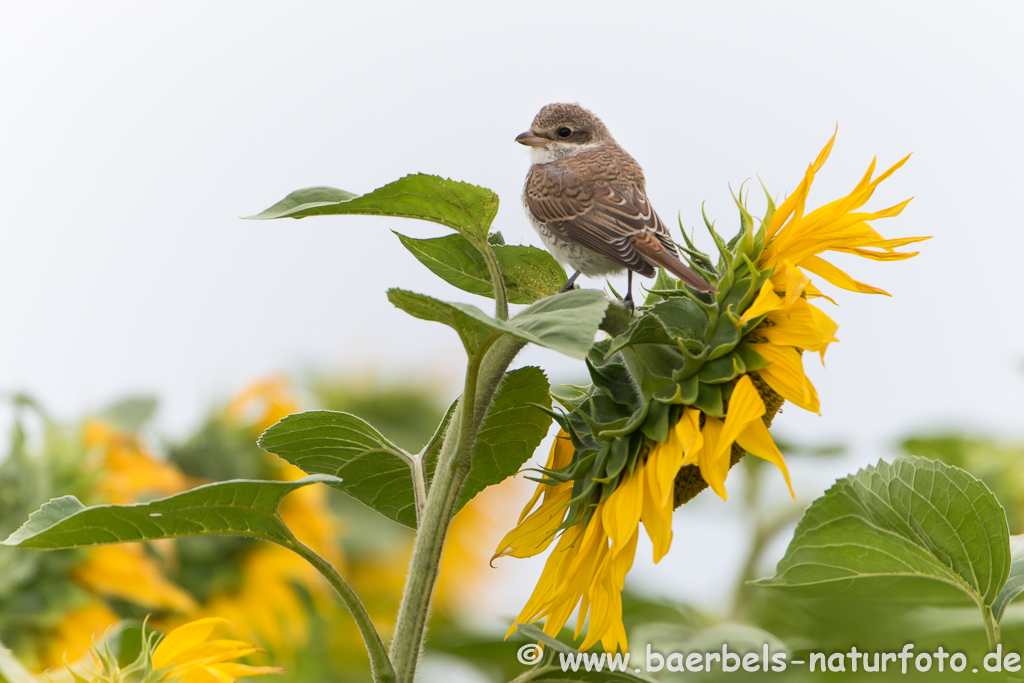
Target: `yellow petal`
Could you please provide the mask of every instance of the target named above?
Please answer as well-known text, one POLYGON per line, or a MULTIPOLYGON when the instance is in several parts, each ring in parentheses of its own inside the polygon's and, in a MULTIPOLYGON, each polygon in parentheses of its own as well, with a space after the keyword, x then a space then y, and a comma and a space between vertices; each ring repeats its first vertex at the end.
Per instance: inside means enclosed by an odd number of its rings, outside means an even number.
POLYGON ((699 454, 698 463, 702 476, 715 493, 726 501, 728 497, 724 484, 728 470, 729 461, 725 460, 723 469, 722 454, 727 450, 727 445, 723 444, 720 437, 723 429, 723 421, 717 418, 706 417, 702 433, 704 441, 704 445, 699 454))
POLYGON ((218 626, 231 624, 226 619, 215 617, 209 617, 190 622, 172 630, 159 643, 153 654, 153 666, 158 670, 172 665, 187 651, 202 644, 218 626))
POLYGON ((763 284, 756 298, 742 315, 739 323, 744 324, 760 316, 783 307, 783 300, 775 294, 773 283, 769 280, 763 284))
MULTIPOLYGON (((684 447, 682 465, 697 465, 700 452, 703 448, 703 436, 699 424, 701 414, 699 410, 686 407, 683 411, 675 429, 684 447)), ((664 481, 663 475, 659 475, 660 480, 664 481)))
POLYGON ((645 469, 645 474, 647 482, 644 492, 643 508, 641 518, 647 533, 651 540, 653 548, 653 560, 656 564, 669 550, 672 540, 673 534, 671 526, 672 522, 672 505, 674 501, 662 499, 661 490, 661 482, 659 482, 656 464, 649 460, 645 469))
POLYGON ((836 286, 847 290, 861 293, 880 294, 887 296, 891 296, 885 291, 854 280, 847 274, 832 264, 816 256, 810 256, 801 263, 802 267, 820 276, 827 281, 836 286))
POLYGON ((615 555, 628 543, 635 532, 640 520, 643 503, 644 485, 639 467, 635 472, 627 475, 607 500, 603 510, 602 519, 604 527, 612 543, 612 551, 615 555))
POLYGON ((798 352, 792 347, 767 343, 751 345, 754 350, 771 362, 769 366, 756 372, 774 390, 785 399, 804 409, 820 414, 820 404, 815 389, 803 371, 802 360, 798 352))
POLYGON ((834 335, 839 326, 825 314, 804 299, 798 299, 789 310, 774 311, 766 318, 774 324, 759 330, 758 334, 771 343, 782 346, 792 346, 806 350, 824 353, 829 343, 839 341, 834 335))
POLYGON ((777 466, 782 472, 792 497, 795 498, 788 470, 782 455, 773 440, 763 421, 759 419, 749 423, 737 438, 737 442, 747 453, 761 458, 777 466))
MULTIPOLYGON (((569 465, 574 454, 574 448, 568 433, 561 429, 554 439, 545 468, 549 470, 559 470, 569 465)), ((519 522, 523 521, 543 494, 552 492, 552 486, 544 484, 537 484, 534 494, 521 513, 519 522)))

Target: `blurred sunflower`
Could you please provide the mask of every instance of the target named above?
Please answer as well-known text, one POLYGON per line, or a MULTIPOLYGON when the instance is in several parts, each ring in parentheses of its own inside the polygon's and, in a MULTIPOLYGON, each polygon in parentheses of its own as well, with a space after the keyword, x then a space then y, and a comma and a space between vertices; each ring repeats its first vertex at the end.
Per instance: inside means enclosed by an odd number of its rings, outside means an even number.
MULTIPOLYGON (((84 657, 96 637, 128 615, 146 611, 189 613, 198 607, 192 596, 165 576, 160 558, 138 543, 28 556, 11 556, 12 572, 0 593, 0 629, 5 643, 14 648, 30 668, 39 670, 60 666, 63 661, 84 657)), ((44 442, 39 453, 15 453, 4 465, 3 478, 22 482, 13 492, 20 506, 71 492, 93 504, 111 503, 128 504, 185 489, 185 477, 172 465, 149 453, 136 431, 119 427, 104 418, 91 418, 77 431, 48 421, 44 442), (37 492, 26 481, 41 486, 37 492)))
POLYGON ((282 673, 283 669, 267 666, 254 666, 236 661, 262 651, 249 642, 226 639, 211 639, 216 630, 229 626, 231 622, 218 618, 204 618, 186 623, 161 637, 143 627, 141 649, 135 660, 126 665, 121 665, 104 638, 102 642, 90 647, 91 665, 66 665, 66 672, 75 683, 232 683, 240 678, 282 673))
POLYGON ((818 395, 803 371, 802 355, 806 350, 824 355, 839 326, 808 300, 822 295, 804 270, 842 288, 863 293, 886 293, 856 280, 819 256, 831 250, 883 261, 910 258, 917 252, 897 252, 895 248, 928 238, 885 239, 868 224, 874 220, 898 215, 910 200, 874 213, 859 212, 880 182, 905 163, 906 157, 873 180, 875 161, 851 193, 804 215, 807 195, 835 140, 834 135, 807 171, 794 193, 776 210, 769 196, 768 210, 756 234, 742 201, 738 200, 744 229, 727 245, 711 230, 722 256, 717 268, 687 240, 693 266, 718 284, 716 297, 693 294, 662 275, 641 313, 624 333, 596 345, 588 358, 594 385, 582 397, 563 401, 569 408, 536 489, 517 526, 500 541, 494 556, 535 556, 558 539, 538 583, 515 623, 545 619, 544 632, 556 636, 576 610, 575 639, 586 633, 579 649, 586 650, 598 643, 607 651, 628 649, 620 599, 625 577, 633 564, 641 521, 652 542, 655 563, 666 554, 672 541, 672 510, 700 490, 687 483, 692 470, 723 499, 727 497, 725 482, 731 466, 747 452, 778 466, 792 494, 787 467, 767 428, 784 400, 818 413, 818 395))
MULTIPOLYGON (((266 647, 278 661, 289 663, 309 641, 311 624, 307 595, 321 615, 334 620, 342 614, 328 584, 313 567, 287 549, 246 539, 230 538, 183 539, 178 542, 176 578, 202 600, 201 615, 229 618, 243 636, 266 647)), ((242 478, 293 480, 305 475, 297 468, 255 446, 257 437, 269 426, 300 408, 284 377, 274 377, 248 385, 221 410, 216 413, 190 442, 172 450, 171 457, 192 480, 203 481, 242 478)), ((307 486, 290 494, 282 503, 279 513, 296 537, 341 570, 344 561, 340 550, 341 522, 327 505, 327 488, 307 486)))

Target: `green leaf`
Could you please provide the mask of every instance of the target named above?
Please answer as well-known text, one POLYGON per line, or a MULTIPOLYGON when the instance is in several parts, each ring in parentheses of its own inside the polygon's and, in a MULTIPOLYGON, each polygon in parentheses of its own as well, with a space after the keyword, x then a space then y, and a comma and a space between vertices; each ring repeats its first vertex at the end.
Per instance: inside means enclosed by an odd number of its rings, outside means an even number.
POLYGON ((210 484, 168 497, 134 505, 103 505, 86 508, 75 496, 66 496, 49 501, 31 515, 27 521, 4 541, 3 545, 39 549, 53 549, 191 536, 220 535, 246 536, 283 543, 290 542, 291 536, 277 512, 281 499, 293 490, 318 482, 336 484, 336 478, 327 476, 311 476, 291 482, 236 480, 210 484))
POLYGON ((330 484, 387 517, 410 528, 416 528, 416 518, 411 469, 412 457, 387 439, 371 426, 356 416, 341 412, 319 410, 290 415, 265 431, 258 443, 261 448, 280 457, 310 474, 325 474, 343 478, 330 484))
POLYGON ((486 338, 493 332, 508 334, 517 339, 555 350, 575 358, 583 359, 594 342, 594 338, 609 302, 600 291, 592 290, 574 290, 541 300, 507 321, 498 320, 489 316, 476 307, 466 304, 440 301, 429 296, 392 288, 387 295, 393 304, 418 318, 440 322, 449 325, 458 332, 468 353, 475 354, 486 338))
POLYGON ((733 352, 718 359, 706 362, 701 368, 698 374, 699 381, 711 384, 728 382, 744 373, 746 369, 740 354, 733 352))
POLYGON ((515 474, 532 455, 546 434, 551 422, 551 416, 536 406, 551 408, 550 387, 544 372, 538 367, 525 367, 507 373, 498 388, 490 407, 479 428, 470 472, 456 503, 456 512, 484 488, 498 483, 515 474))
POLYGON ((891 588, 906 596, 915 590, 928 591, 928 601, 944 597, 928 586, 953 588, 972 598, 979 606, 992 606, 1006 583, 1010 567, 1009 538, 1004 511, 986 486, 966 471, 924 458, 901 456, 891 464, 881 462, 838 481, 807 510, 774 577, 756 583, 812 596, 832 596, 843 593, 869 593, 891 588))
POLYGON ((532 246, 514 245, 492 247, 502 272, 511 303, 531 303, 543 298, 559 293, 567 280, 566 272, 547 251, 532 246))
POLYGON ((721 384, 710 384, 699 382, 697 396, 692 405, 700 410, 707 415, 714 417, 724 418, 725 414, 723 401, 722 388, 721 384))
POLYGON ((1011 558, 1011 564, 1007 580, 1000 592, 993 605, 993 615, 997 623, 1001 620, 1007 606, 1019 595, 1024 591, 1024 535, 1015 535, 1009 537, 1009 546, 1011 558))
POLYGON ((301 218, 306 216, 348 214, 394 216, 421 219, 445 225, 480 243, 485 243, 490 226, 498 210, 498 196, 488 189, 431 175, 412 174, 361 196, 333 188, 321 187, 298 190, 268 209, 250 218, 254 219, 301 218))
POLYGON ((400 289, 394 288, 388 290, 387 295, 390 302, 398 308, 417 318, 442 323, 454 329, 458 334, 468 355, 475 355, 484 342, 496 329, 496 321, 475 307, 464 304, 444 302, 425 295, 400 289))
MULTIPOLYGON (((437 238, 417 239, 395 233, 406 248, 423 264, 442 279, 464 291, 490 298, 494 296, 490 274, 484 257, 473 243, 460 234, 449 235, 437 238)), ((564 271, 546 251, 528 246, 506 246, 502 245, 491 246, 501 269, 509 301, 518 304, 529 304, 541 298, 558 293, 566 279, 564 271)))
POLYGON ((606 356, 611 356, 626 347, 643 344, 655 344, 675 346, 675 340, 658 317, 648 312, 636 319, 624 333, 615 337, 606 352, 606 356))
POLYGON ((603 320, 609 301, 601 291, 580 289, 567 292, 541 300, 523 311, 507 323, 513 336, 560 352, 578 359, 584 359, 592 345, 599 326, 603 320))

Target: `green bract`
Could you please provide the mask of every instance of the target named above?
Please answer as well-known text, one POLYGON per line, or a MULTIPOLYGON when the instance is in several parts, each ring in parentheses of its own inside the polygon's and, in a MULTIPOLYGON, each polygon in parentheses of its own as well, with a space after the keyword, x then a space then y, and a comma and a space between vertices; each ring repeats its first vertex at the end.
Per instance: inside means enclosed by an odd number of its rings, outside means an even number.
POLYGON ((678 422, 684 406, 698 409, 705 415, 723 419, 735 382, 741 375, 765 368, 769 364, 747 341, 764 316, 741 322, 741 317, 772 273, 755 265, 764 248, 766 229, 775 211, 769 196, 768 211, 755 233, 752 218, 739 198, 740 224, 739 233, 726 244, 705 217, 706 225, 719 251, 717 263, 696 248, 683 231, 686 246, 683 250, 693 268, 719 291, 714 294, 696 292, 661 270, 643 306, 609 338, 594 344, 586 358, 592 385, 574 388, 571 395, 557 397, 568 413, 552 415, 571 437, 577 452, 570 467, 558 472, 544 471, 548 482, 575 480, 573 507, 565 522, 566 527, 579 523, 616 489, 621 478, 633 470, 639 458, 655 444, 666 440, 670 428, 678 422))

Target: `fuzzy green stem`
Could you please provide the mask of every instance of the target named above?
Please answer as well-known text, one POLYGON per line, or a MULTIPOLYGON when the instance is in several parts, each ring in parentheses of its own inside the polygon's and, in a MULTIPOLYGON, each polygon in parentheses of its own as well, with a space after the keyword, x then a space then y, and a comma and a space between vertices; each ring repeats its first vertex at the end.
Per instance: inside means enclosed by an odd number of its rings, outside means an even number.
POLYGON ((442 550, 447 530, 454 513, 459 493, 469 473, 477 429, 496 389, 518 348, 506 345, 503 338, 495 337, 470 358, 463 392, 440 451, 436 470, 428 492, 414 547, 390 653, 399 683, 412 683, 423 643, 433 589, 437 579, 442 550), (478 404, 477 395, 487 397, 484 405, 478 404))
POLYGON ((1000 629, 998 624, 995 619, 990 606, 984 606, 982 612, 988 645, 989 652, 995 652, 1000 642, 1000 629))
POLYGON ((361 634, 370 659, 372 677, 375 683, 396 683, 396 675, 387 651, 366 610, 356 594, 334 567, 310 548, 302 543, 289 532, 290 538, 287 547, 311 564, 320 572, 336 591, 352 615, 361 634))

